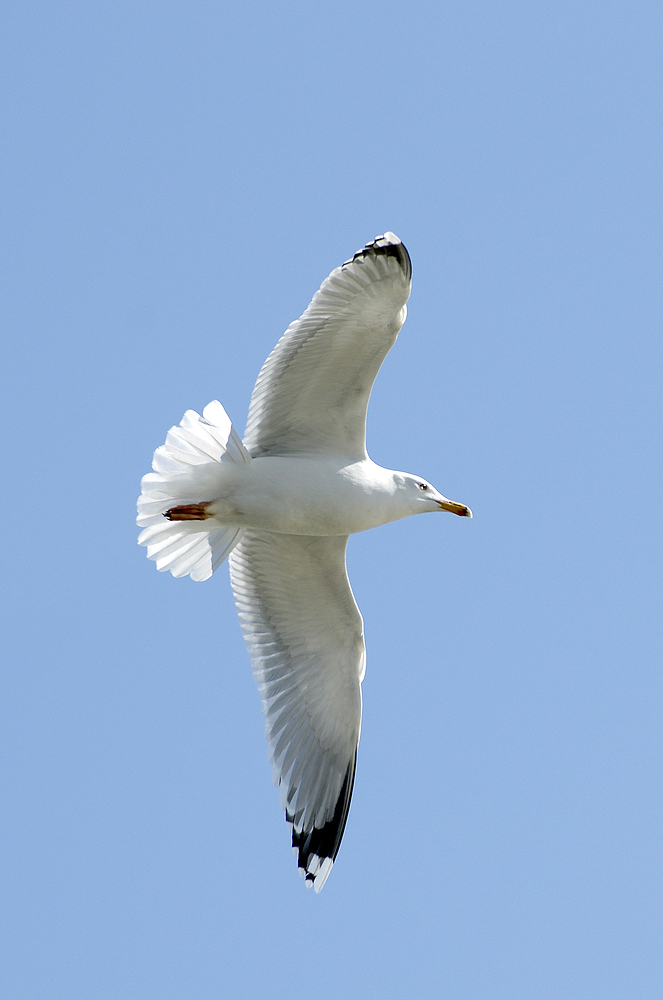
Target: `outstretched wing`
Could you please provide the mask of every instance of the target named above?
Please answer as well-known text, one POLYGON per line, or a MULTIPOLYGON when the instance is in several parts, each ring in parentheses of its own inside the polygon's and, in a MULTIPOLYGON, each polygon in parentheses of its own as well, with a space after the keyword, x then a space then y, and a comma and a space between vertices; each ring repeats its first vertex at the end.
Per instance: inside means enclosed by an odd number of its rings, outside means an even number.
POLYGON ((319 892, 329 874, 340 845, 350 803, 361 720, 361 687, 365 662, 363 623, 348 581, 345 563, 346 537, 298 536, 248 529, 230 557, 231 582, 240 622, 260 692, 275 783, 279 785, 287 821, 292 824, 293 844, 302 873, 319 892))
POLYGON ((251 397, 244 444, 254 457, 266 455, 326 454, 358 460, 366 457, 365 440, 366 411, 373 382, 404 321, 411 285, 411 263, 407 251, 395 234, 387 232, 329 275, 300 319, 291 324, 262 367, 251 397))

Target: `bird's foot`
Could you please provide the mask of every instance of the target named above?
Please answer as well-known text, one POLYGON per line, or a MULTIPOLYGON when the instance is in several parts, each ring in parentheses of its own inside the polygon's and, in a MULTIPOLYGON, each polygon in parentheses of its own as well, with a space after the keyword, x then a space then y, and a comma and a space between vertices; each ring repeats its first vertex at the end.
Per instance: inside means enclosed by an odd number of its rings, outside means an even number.
POLYGON ((210 501, 197 504, 191 504, 174 507, 166 511, 163 516, 171 521, 181 521, 204 520, 213 516, 207 509, 210 505, 210 501))

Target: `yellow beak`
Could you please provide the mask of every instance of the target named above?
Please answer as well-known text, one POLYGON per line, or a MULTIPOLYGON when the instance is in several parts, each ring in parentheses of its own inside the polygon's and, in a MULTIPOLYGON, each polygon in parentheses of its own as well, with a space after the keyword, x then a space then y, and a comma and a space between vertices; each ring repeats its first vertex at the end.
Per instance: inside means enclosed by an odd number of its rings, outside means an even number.
POLYGON ((448 500, 438 501, 439 505, 441 509, 455 514, 459 516, 472 518, 472 512, 470 508, 463 504, 448 500))

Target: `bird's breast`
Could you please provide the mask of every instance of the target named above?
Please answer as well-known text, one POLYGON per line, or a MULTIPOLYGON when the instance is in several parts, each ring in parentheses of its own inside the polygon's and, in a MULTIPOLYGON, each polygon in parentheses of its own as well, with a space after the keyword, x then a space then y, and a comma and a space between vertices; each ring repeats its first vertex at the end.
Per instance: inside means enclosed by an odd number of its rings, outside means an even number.
POLYGON ((380 515, 375 494, 365 486, 365 477, 358 475, 351 464, 303 458, 266 457, 254 459, 248 466, 231 470, 218 497, 211 502, 210 509, 219 523, 250 527, 290 534, 311 535, 344 535, 359 532, 384 522, 385 518, 380 515))

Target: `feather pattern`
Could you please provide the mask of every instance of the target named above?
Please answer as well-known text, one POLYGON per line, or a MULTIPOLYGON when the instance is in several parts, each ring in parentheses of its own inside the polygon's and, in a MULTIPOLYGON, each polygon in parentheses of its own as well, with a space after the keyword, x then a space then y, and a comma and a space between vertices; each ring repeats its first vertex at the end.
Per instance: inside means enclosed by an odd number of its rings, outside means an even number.
POLYGON ((217 400, 205 406, 202 417, 192 409, 186 412, 179 425, 169 429, 165 444, 155 450, 152 466, 155 471, 144 476, 141 483, 142 491, 138 501, 137 523, 143 528, 138 543, 146 546, 148 558, 155 560, 158 571, 169 570, 175 578, 190 575, 193 580, 202 581, 209 578, 241 538, 242 528, 220 525, 215 521, 168 521, 163 514, 176 504, 195 503, 213 494, 219 465, 226 462, 242 465, 251 463, 251 457, 243 445, 223 407, 217 400))
POLYGON ((350 588, 345 565, 346 537, 295 536, 248 529, 230 557, 231 582, 240 621, 261 696, 274 779, 280 790, 281 802, 293 831, 293 845, 297 850, 300 868, 319 892, 328 874, 339 846, 349 807, 361 720, 361 683, 365 661, 363 622, 350 588))
POLYGON ((252 456, 273 455, 331 454, 358 461, 366 457, 365 438, 366 410, 375 377, 404 322, 411 283, 411 263, 406 249, 393 233, 385 233, 328 276, 302 316, 290 325, 261 368, 251 399, 244 442, 252 456))

